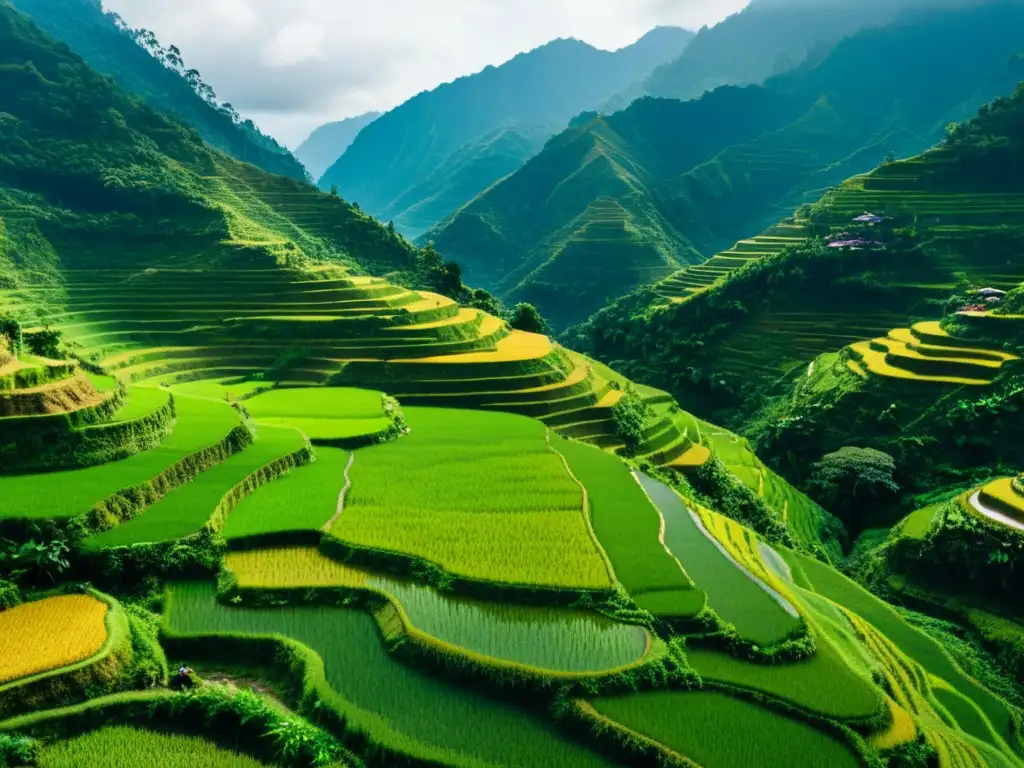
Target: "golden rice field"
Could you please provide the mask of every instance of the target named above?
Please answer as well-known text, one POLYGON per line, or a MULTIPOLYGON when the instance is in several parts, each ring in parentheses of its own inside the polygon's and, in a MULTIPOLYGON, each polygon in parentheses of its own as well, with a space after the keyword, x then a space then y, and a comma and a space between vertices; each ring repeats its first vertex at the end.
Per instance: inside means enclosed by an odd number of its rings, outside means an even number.
POLYGON ((225 567, 234 574, 241 588, 266 588, 283 589, 305 587, 363 587, 367 579, 366 572, 346 565, 323 556, 317 549, 308 547, 295 547, 251 550, 228 553, 225 559, 225 567))
POLYGON ((69 595, 53 597, 21 605, 0 613, 0 684, 73 664, 96 654, 102 647, 107 637, 105 618, 109 606, 96 598, 86 595, 69 595))

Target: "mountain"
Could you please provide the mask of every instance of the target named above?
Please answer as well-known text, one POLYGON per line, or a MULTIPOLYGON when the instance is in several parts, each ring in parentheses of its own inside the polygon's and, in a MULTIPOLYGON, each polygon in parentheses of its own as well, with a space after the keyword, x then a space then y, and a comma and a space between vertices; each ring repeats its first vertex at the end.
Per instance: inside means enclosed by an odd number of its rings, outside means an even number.
POLYGON ((113 14, 104 12, 101 0, 17 0, 14 5, 48 33, 65 43, 95 69, 114 78, 123 89, 141 97, 155 109, 171 113, 197 130, 206 142, 239 160, 259 166, 268 172, 306 181, 308 176, 299 162, 272 138, 261 133, 251 121, 241 120, 229 105, 218 105, 212 91, 197 78, 193 84, 186 79, 188 72, 173 46, 165 51, 150 33, 134 34, 113 14))
MULTIPOLYGON (((944 124, 1011 86, 1009 62, 1018 49, 1024 18, 1018 5, 991 4, 960 10, 908 10, 888 27, 865 29, 837 44, 823 60, 808 62, 759 86, 728 89, 729 98, 715 96, 721 88, 681 108, 674 100, 644 99, 618 115, 597 117, 554 138, 536 159, 462 208, 427 235, 444 255, 461 263, 469 279, 511 301, 531 300, 559 327, 580 322, 615 297, 668 276, 674 267, 695 263, 778 221, 785 213, 852 174, 874 167, 892 152, 901 157, 918 152, 943 136, 944 124)), ((694 268, 686 274, 715 275, 716 264, 694 268)), ((734 253, 725 253, 726 263, 743 264, 734 253)))
POLYGON ((694 166, 710 160, 724 148, 790 122, 799 112, 798 102, 762 89, 723 88, 694 102, 642 99, 620 114, 604 117, 597 115, 552 139, 537 157, 466 206, 428 235, 445 256, 459 261, 469 282, 491 288, 510 301, 534 302, 557 327, 577 322, 619 295, 676 271, 682 265, 703 260, 699 251, 659 210, 658 187, 694 166), (753 118, 737 121, 736 115, 747 110, 753 118))
MULTIPOLYGON (((425 195, 438 187, 429 181, 460 149, 483 141, 502 127, 514 127, 518 131, 555 133, 579 113, 593 108, 617 91, 648 75, 659 64, 679 55, 693 34, 681 29, 659 27, 632 45, 615 52, 603 51, 573 39, 556 40, 504 63, 420 94, 375 121, 362 132, 345 153, 320 179, 321 188, 337 187, 344 198, 357 201, 362 208, 385 220, 399 220, 424 199, 412 191, 426 183, 425 195)), ((497 181, 509 163, 481 162, 475 169, 459 205, 497 181)), ((418 218, 407 233, 412 235, 441 219, 440 213, 418 218)))
POLYGON ((208 267, 222 263, 281 265, 323 264, 389 270, 408 266, 414 255, 409 245, 354 208, 306 183, 265 172, 210 147, 195 130, 120 89, 113 80, 93 70, 66 46, 55 43, 24 16, 0 4, 0 127, 4 152, 0 156, 0 223, 4 244, 0 284, 11 288, 41 281, 62 283, 58 271, 102 264, 113 270, 140 270, 167 259, 181 267, 208 267))
POLYGON ((867 26, 886 24, 894 18, 900 5, 908 5, 909 1, 851 3, 832 0, 754 0, 743 10, 712 27, 702 29, 680 57, 656 69, 646 81, 645 88, 649 95, 667 98, 689 99, 698 97, 704 92, 726 84, 757 84, 827 50, 841 39, 867 26))
POLYGON ((362 115, 326 124, 316 129, 294 152, 295 157, 302 163, 313 179, 319 179, 323 174, 345 151, 361 130, 380 116, 380 112, 369 112, 362 115))

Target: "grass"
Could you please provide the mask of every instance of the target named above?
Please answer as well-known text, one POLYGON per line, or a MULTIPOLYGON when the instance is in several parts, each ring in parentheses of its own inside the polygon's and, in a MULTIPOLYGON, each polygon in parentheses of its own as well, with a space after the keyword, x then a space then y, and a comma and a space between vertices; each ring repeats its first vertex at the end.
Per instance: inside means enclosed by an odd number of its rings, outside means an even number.
POLYGON ((611 560, 616 576, 637 603, 658 616, 693 616, 702 609, 705 601, 705 593, 695 588, 681 565, 659 540, 661 523, 658 513, 625 464, 615 456, 575 441, 561 440, 555 442, 555 447, 567 460, 572 471, 588 491, 592 523, 599 541, 611 560))
POLYGON ((314 462, 293 469, 285 475, 261 487, 240 502, 228 518, 223 531, 224 537, 229 540, 259 535, 302 530, 317 531, 335 514, 344 480, 344 473, 350 454, 338 448, 318 447, 314 462))
POLYGON ((150 479, 187 456, 219 442, 239 423, 239 416, 227 404, 187 397, 177 397, 176 402, 177 416, 173 432, 156 448, 124 460, 84 469, 55 473, 0 477, 0 518, 69 518, 86 512, 95 504, 113 493, 150 479))
POLYGON ((399 441, 358 451, 350 476, 353 483, 343 512, 330 533, 353 545, 403 553, 432 561, 451 573, 471 579, 566 588, 609 588, 612 584, 604 561, 590 533, 583 514, 581 489, 566 472, 560 457, 545 443, 546 428, 538 422, 509 414, 417 408, 405 412, 412 433, 399 441))
POLYGON ((913 627, 900 617, 892 607, 834 570, 808 557, 794 553, 787 553, 787 559, 801 567, 817 592, 852 611, 869 623, 904 654, 922 666, 929 673, 944 680, 958 692, 978 705, 997 733, 1010 744, 1015 744, 1010 710, 1004 702, 965 674, 937 641, 913 627))
POLYGON ((569 768, 611 765, 602 756, 563 738, 552 727, 533 714, 466 689, 456 687, 392 658, 385 648, 373 617, 360 610, 340 608, 304 608, 244 609, 217 604, 213 584, 177 584, 171 588, 166 620, 172 633, 197 634, 240 632, 256 635, 282 634, 306 645, 323 658, 327 682, 335 693, 354 707, 349 723, 371 730, 389 726, 406 740, 443 752, 451 764, 461 766, 486 764, 530 768, 541 765, 569 768))
POLYGON ((263 426, 258 429, 256 442, 202 473, 192 481, 172 490, 164 497, 132 519, 87 539, 86 548, 99 549, 145 543, 171 541, 198 532, 212 516, 217 506, 228 492, 262 467, 278 459, 301 450, 305 445, 302 435, 293 429, 263 426))
POLYGON ((666 521, 665 540, 667 546, 682 563, 695 584, 707 593, 709 605, 725 621, 733 625, 741 637, 761 645, 768 645, 779 642, 800 627, 799 621, 786 612, 779 604, 722 553, 699 529, 682 499, 672 489, 641 474, 641 484, 666 521))
POLYGON ((872 685, 848 666, 830 644, 819 642, 814 656, 802 661, 786 664, 767 665, 745 662, 724 652, 700 648, 687 649, 687 658, 692 667, 705 679, 757 690, 826 716, 841 719, 869 718, 878 711, 880 704, 879 695, 872 685))
POLYGON ((87 658, 99 652, 107 638, 105 619, 108 605, 86 594, 52 597, 20 605, 0 613, 0 685, 43 672, 64 667, 87 658))
POLYGON ((305 389, 274 389, 245 401, 245 407, 257 422, 299 429, 311 439, 342 439, 377 433, 386 429, 391 423, 383 411, 380 392, 351 388, 309 388, 305 389))
POLYGON ((75 768, 85 765, 104 765, 113 768, 259 768, 265 764, 243 755, 222 749, 203 739, 192 736, 156 732, 121 726, 112 726, 89 732, 69 740, 56 742, 43 748, 36 763, 39 768, 75 768))
POLYGON ((299 547, 229 553, 225 566, 236 575, 242 587, 268 588, 337 587, 363 588, 380 592, 399 603, 413 626, 436 639, 491 658, 562 672, 596 672, 628 665, 640 660, 647 650, 648 638, 646 631, 638 626, 616 623, 597 614, 581 610, 495 603, 449 595, 411 580, 380 575, 333 561, 314 548, 299 547))
POLYGON ((825 766, 840 768, 860 766, 861 762, 849 746, 803 722, 785 717, 755 704, 715 691, 695 692, 658 692, 597 699, 592 703, 600 714, 632 730, 642 734, 707 768, 818 768, 825 766))

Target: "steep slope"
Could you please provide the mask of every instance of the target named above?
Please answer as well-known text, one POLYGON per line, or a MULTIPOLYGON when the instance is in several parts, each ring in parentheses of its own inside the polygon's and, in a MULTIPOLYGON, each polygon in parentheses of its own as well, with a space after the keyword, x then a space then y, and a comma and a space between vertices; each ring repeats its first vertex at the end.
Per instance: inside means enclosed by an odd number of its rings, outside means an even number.
POLYGON ((60 273, 95 264, 141 270, 167 259, 183 267, 233 263, 265 266, 328 263, 384 269, 405 268, 414 256, 410 246, 341 201, 302 182, 271 174, 233 159, 205 145, 198 133, 120 90, 113 81, 91 69, 70 50, 54 41, 7 4, 0 6, 0 117, 4 150, 0 160, 0 232, 3 238, 3 283, 8 288, 44 282, 61 285, 60 273))
POLYGON ((114 78, 122 88, 145 99, 155 109, 172 113, 197 130, 209 144, 238 159, 258 166, 269 172, 305 181, 308 177, 299 162, 273 139, 261 133, 251 121, 242 121, 228 109, 200 96, 184 76, 185 68, 179 65, 178 72, 167 66, 139 44, 131 32, 119 25, 111 14, 104 13, 100 0, 17 0, 14 5, 48 33, 65 43, 95 69, 114 78))
POLYGON ((446 157, 439 167, 420 182, 401 195, 394 207, 402 211, 394 220, 395 226, 412 237, 419 236, 480 193, 489 180, 500 179, 516 171, 540 151, 551 134, 543 127, 514 124, 502 125, 493 131, 466 143, 446 157))
POLYGON ((809 232, 819 235, 777 255, 761 258, 710 288, 680 302, 667 303, 652 290, 638 292, 595 316, 570 341, 628 373, 671 390, 684 405, 757 439, 758 449, 791 479, 805 480, 809 466, 824 454, 848 445, 875 447, 897 456, 902 483, 909 494, 979 481, 1024 462, 1018 442, 1009 438, 1019 426, 1015 402, 1019 394, 1020 329, 1016 310, 997 315, 975 310, 985 298, 967 293, 968 286, 1011 289, 1024 279, 1024 187, 1019 173, 1024 123, 1024 86, 983 108, 976 119, 952 130, 943 145, 911 160, 890 163, 841 185, 802 213, 809 232), (866 210, 883 217, 880 224, 855 223, 866 210), (948 310, 973 309, 938 322, 948 310))
POLYGON ((379 117, 381 112, 369 112, 362 115, 326 124, 316 129, 294 152, 295 157, 303 164, 313 179, 320 179, 324 173, 345 151, 349 147, 361 130, 379 117))
MULTIPOLYGON (((373 122, 320 180, 322 189, 336 185, 344 198, 353 200, 382 219, 399 221, 404 213, 423 199, 409 193, 438 172, 455 152, 504 126, 519 125, 553 134, 580 112, 592 108, 618 90, 639 79, 683 50, 693 34, 680 29, 656 29, 634 44, 615 52, 601 51, 577 40, 557 40, 500 65, 420 94, 373 122)), ((502 168, 481 162, 466 192, 478 193, 496 181, 502 168)), ((421 216, 415 221, 421 228, 437 222, 421 216)))
POLYGON ((463 208, 428 235, 446 256, 460 262, 470 281, 492 288, 510 300, 531 299, 558 327, 581 320, 616 296, 669 274, 681 265, 701 261, 701 255, 663 213, 659 184, 716 155, 723 148, 789 122, 799 111, 799 103, 762 89, 725 88, 694 102, 643 99, 623 112, 607 117, 597 116, 560 134, 524 167, 463 208), (746 110, 753 116, 747 121, 735 117, 746 110))
MULTIPOLYGON (((659 281, 674 264, 693 264, 770 225, 804 201, 816 199, 825 188, 879 164, 888 154, 912 155, 940 138, 947 120, 1012 87, 1021 65, 1007 62, 1018 52, 1024 14, 1017 5, 993 4, 955 11, 908 11, 887 28, 864 30, 838 44, 824 60, 806 64, 761 86, 727 90, 731 96, 715 99, 718 90, 682 109, 669 100, 644 100, 622 113, 565 131, 528 165, 463 208, 428 235, 445 255, 463 263, 472 278, 512 300, 528 296, 560 326, 578 320, 634 287, 659 281), (553 278, 551 269, 580 225, 575 218, 610 192, 624 209, 648 211, 650 219, 640 226, 626 224, 625 234, 602 248, 588 248, 588 263, 593 272, 628 270, 630 252, 654 248, 669 255, 655 268, 642 258, 634 275, 596 288, 593 297, 575 283, 574 269, 565 270, 569 280, 553 278), (613 144, 617 163, 597 167, 580 147, 613 144), (546 199, 554 191, 573 200, 574 206, 554 206, 546 199), (795 105, 782 123, 774 107, 780 100, 795 105), (627 168, 642 184, 623 185, 619 168, 627 168), (698 137, 699 152, 678 148, 698 137), (567 295, 575 297, 570 308, 560 299, 567 295), (655 134, 667 137, 657 142, 646 138, 655 134)), ((688 270, 680 288, 701 286, 719 274, 717 264, 688 270)), ((728 264, 743 264, 743 254, 721 254, 728 264)))
POLYGON ((688 99, 697 98, 706 91, 727 84, 757 84, 810 58, 818 58, 842 38, 868 26, 885 24, 892 20, 900 6, 910 2, 852 3, 829 0, 755 0, 744 9, 711 28, 702 29, 680 57, 654 71, 643 86, 649 95, 666 98, 688 99))

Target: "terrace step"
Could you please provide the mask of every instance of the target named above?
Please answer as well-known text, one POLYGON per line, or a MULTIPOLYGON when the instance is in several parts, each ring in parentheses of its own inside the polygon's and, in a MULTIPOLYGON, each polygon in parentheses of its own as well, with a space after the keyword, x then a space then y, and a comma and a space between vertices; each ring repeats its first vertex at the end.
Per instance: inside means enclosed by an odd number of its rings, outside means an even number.
MULTIPOLYGON (((886 361, 893 366, 928 376, 948 376, 957 378, 994 379, 1003 361, 970 357, 966 355, 958 357, 944 357, 924 355, 910 348, 904 343, 887 338, 878 338, 869 342, 873 350, 884 353, 886 361)), ((951 347, 950 352, 956 352, 951 347)))
POLYGON ((910 383, 931 384, 943 384, 957 386, 986 386, 992 384, 992 379, 949 376, 940 376, 919 374, 893 365, 888 362, 886 353, 873 348, 870 342, 859 342, 848 347, 855 359, 869 374, 886 378, 896 379, 910 383))

